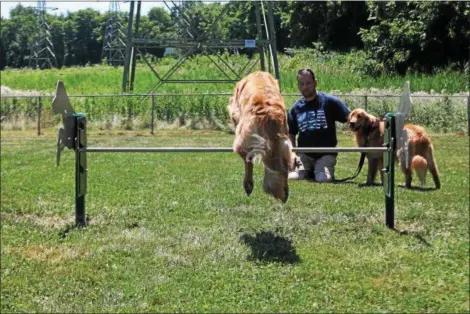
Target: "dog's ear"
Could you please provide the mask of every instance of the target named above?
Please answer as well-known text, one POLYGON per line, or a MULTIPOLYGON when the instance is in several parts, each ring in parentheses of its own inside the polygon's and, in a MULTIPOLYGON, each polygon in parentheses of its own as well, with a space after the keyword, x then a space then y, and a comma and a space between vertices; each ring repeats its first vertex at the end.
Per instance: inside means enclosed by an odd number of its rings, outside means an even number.
POLYGON ((360 112, 359 116, 360 118, 369 122, 371 122, 373 120, 373 116, 372 116, 365 111, 364 110, 360 112))
POLYGON ((365 111, 364 115, 365 113, 365 120, 369 125, 373 125, 379 122, 379 119, 374 116, 375 115, 367 114, 365 111))
POLYGON ((359 115, 358 114, 358 119, 360 119, 364 125, 364 123, 369 123, 371 122, 370 119, 369 115, 364 111, 361 111, 359 115))

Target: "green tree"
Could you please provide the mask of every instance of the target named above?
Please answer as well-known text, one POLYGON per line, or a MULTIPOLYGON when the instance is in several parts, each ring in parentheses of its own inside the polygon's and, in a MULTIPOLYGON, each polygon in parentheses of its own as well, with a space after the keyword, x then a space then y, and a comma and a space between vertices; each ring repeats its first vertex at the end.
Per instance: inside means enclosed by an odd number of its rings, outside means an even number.
POLYGON ((97 40, 102 37, 102 26, 100 22, 100 14, 98 11, 91 9, 85 9, 70 14, 68 18, 71 21, 65 25, 66 35, 68 48, 66 50, 71 50, 74 57, 74 62, 72 63, 83 65, 90 63, 100 63, 102 44, 102 40, 97 40))
POLYGON ((353 48, 362 48, 362 39, 358 34, 361 28, 367 28, 368 24, 368 8, 364 2, 356 1, 336 1, 308 2, 300 1, 292 2, 288 1, 280 4, 279 14, 281 19, 281 29, 286 30, 287 36, 285 45, 291 47, 312 47, 313 43, 318 42, 327 50, 334 50, 347 51, 353 48))
POLYGON ((65 47, 64 46, 64 32, 63 23, 64 25, 63 16, 61 19, 60 17, 52 20, 50 24, 50 28, 51 38, 54 48, 58 67, 60 68, 63 66, 64 62, 65 47))
POLYGON ((10 11, 10 19, 2 23, 2 38, 7 54, 5 58, 6 60, 6 65, 12 67, 17 68, 27 66, 30 50, 29 50, 31 43, 32 36, 36 28, 36 18, 34 9, 18 5, 10 11))
POLYGON ((373 26, 367 29, 361 29, 361 36, 368 54, 368 73, 397 72, 404 75, 409 69, 429 73, 438 68, 442 68, 454 64, 463 70, 465 62, 468 58, 468 38, 470 34, 469 16, 470 8, 470 2, 423 2, 410 1, 406 2, 367 2, 373 26))

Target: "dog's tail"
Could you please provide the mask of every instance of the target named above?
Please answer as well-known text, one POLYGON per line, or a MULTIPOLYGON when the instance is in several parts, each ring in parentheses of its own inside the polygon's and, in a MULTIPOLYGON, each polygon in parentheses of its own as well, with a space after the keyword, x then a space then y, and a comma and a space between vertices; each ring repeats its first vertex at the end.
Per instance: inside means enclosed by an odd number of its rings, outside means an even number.
POLYGON ((248 146, 246 150, 247 151, 246 160, 246 161, 254 163, 256 160, 261 159, 266 155, 266 151, 267 151, 269 147, 269 143, 263 137, 258 134, 252 134, 248 142, 248 146))
POLYGON ((425 184, 428 165, 426 159, 421 156, 417 155, 415 155, 412 160, 411 165, 411 169, 415 170, 419 178, 421 185, 422 186, 426 185, 425 184))

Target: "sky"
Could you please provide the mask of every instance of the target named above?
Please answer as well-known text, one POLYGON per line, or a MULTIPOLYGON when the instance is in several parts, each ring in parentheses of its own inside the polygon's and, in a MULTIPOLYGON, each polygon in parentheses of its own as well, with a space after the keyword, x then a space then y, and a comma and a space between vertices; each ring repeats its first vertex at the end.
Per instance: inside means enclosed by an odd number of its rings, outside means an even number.
MULTIPOLYGON (((67 14, 67 11, 74 12, 82 9, 91 8, 97 10, 102 13, 108 12, 110 1, 95 0, 97 1, 46 1, 46 7, 57 8, 57 10, 52 11, 48 9, 48 13, 53 14, 58 14, 62 13, 67 14)), ((7 1, 1 0, 0 4, 1 16, 8 19, 10 10, 20 4, 26 7, 29 6, 36 6, 37 1, 7 1)), ((151 8, 156 6, 166 8, 165 3, 158 1, 142 1, 141 10, 141 14, 146 15, 151 8)), ((130 2, 119 1, 121 11, 125 12, 129 12, 130 2)), ((136 0, 135 11, 137 8, 137 2, 136 0)), ((170 7, 173 5, 169 2, 170 7)))

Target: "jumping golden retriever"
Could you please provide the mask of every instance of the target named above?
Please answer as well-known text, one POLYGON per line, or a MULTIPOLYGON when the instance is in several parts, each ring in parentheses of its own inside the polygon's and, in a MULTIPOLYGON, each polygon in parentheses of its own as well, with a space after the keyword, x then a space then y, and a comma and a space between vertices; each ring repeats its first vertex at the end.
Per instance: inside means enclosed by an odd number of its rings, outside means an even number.
MULTIPOLYGON (((414 169, 418 175, 421 187, 424 187, 427 170, 429 170, 432 175, 436 189, 440 189, 440 180, 436 162, 434 158, 432 142, 423 127, 411 124, 405 124, 403 129, 404 135, 408 140, 408 144, 407 148, 397 150, 397 160, 401 169, 405 175, 405 186, 411 189, 412 173, 414 169), (408 167, 406 160, 410 161, 408 167)), ((368 113, 362 109, 355 109, 348 115, 348 123, 349 127, 355 134, 356 142, 359 147, 381 147, 384 142, 384 136, 385 122, 368 113)), ((370 185, 374 184, 375 178, 378 171, 383 168, 383 153, 367 153, 368 165, 368 171, 366 184, 370 185)), ((383 184, 383 174, 380 170, 381 181, 383 184)))
POLYGON ((263 191, 286 203, 289 195, 288 180, 288 171, 294 160, 291 143, 288 137, 287 111, 277 82, 272 75, 266 72, 257 71, 243 78, 236 84, 233 95, 230 99, 228 107, 229 115, 235 127, 235 138, 232 149, 243 159, 245 167, 245 174, 243 185, 247 195, 251 194, 254 186, 253 177, 253 166, 254 158, 259 156, 264 164, 264 170, 263 191))

